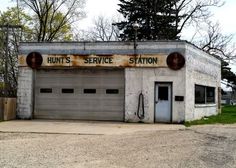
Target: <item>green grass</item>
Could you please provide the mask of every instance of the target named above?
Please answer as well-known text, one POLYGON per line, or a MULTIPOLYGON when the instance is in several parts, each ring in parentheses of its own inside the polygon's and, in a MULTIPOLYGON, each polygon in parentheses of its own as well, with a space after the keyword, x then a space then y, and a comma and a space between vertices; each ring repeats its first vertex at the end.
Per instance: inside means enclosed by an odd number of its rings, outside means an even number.
POLYGON ((218 124, 216 123, 225 124, 231 124, 236 123, 236 106, 224 106, 222 109, 222 113, 215 116, 205 117, 199 120, 189 121, 191 122, 187 122, 183 123, 188 127, 192 125, 196 125, 209 124, 218 124))

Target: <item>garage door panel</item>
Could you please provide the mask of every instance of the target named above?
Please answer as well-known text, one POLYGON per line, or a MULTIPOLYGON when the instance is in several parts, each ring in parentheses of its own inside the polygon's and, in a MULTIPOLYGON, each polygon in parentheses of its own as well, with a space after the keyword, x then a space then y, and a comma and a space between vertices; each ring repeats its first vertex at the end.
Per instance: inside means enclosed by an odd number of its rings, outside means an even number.
POLYGON ((50 109, 49 111, 45 110, 38 115, 37 114, 38 118, 47 119, 76 119, 93 120, 111 120, 111 119, 115 121, 119 121, 123 120, 123 117, 121 116, 119 111, 111 113, 109 112, 102 112, 97 115, 97 113, 89 111, 83 112, 78 113, 78 111, 70 111, 69 113, 65 113, 67 112, 61 110, 56 113, 51 113, 50 109), (71 118, 71 115, 73 115, 73 118, 71 118))
POLYGON ((93 98, 93 100, 91 97, 87 97, 83 99, 78 99, 75 97, 77 100, 76 102, 76 100, 72 98, 68 99, 59 99, 55 100, 55 97, 42 97, 42 99, 38 98, 37 104, 36 105, 44 104, 48 104, 51 105, 56 103, 63 104, 72 104, 77 105, 81 103, 84 103, 84 105, 89 104, 101 104, 105 105, 116 104, 123 103, 123 99, 122 98, 110 97, 108 98, 104 96, 105 97, 101 97, 98 99, 104 99, 102 100, 97 100, 93 98), (49 103, 44 103, 47 102, 49 103))
MULTIPOLYGON (((98 85, 102 86, 101 87, 101 89, 119 89, 122 84, 122 82, 120 81, 111 81, 113 82, 105 81, 91 81, 88 83, 80 81, 78 81, 72 82, 74 81, 68 82, 57 82, 53 81, 50 83, 39 83, 36 85, 40 85, 41 88, 57 88, 63 84, 64 87, 73 88, 75 87, 75 83, 76 84, 76 88, 81 88, 79 89, 86 88, 97 88, 98 85)), ((40 79, 43 80, 48 80, 46 79, 40 79)), ((122 89, 125 87, 121 87, 122 89)))
MULTIPOLYGON (((88 88, 95 87, 93 88, 97 88, 97 85, 100 85, 102 89, 110 88, 114 88, 112 89, 119 88, 125 88, 120 86, 123 85, 123 79, 122 81, 115 79, 111 79, 110 81, 108 80, 99 81, 94 80, 88 81, 77 81, 79 80, 73 81, 60 81, 62 82, 51 81, 46 83, 42 82, 37 82, 37 85, 41 87, 51 87, 56 88, 62 85, 62 83, 64 87, 70 87, 72 88, 76 86, 76 88, 85 88, 85 85, 88 88)), ((42 79, 36 79, 39 80, 46 81, 49 79, 45 78, 40 78, 42 79)), ((65 79, 63 80, 67 80, 69 79, 65 79)))
MULTIPOLYGON (((108 111, 102 110, 104 111, 99 110, 99 108, 92 108, 88 109, 80 108, 78 113, 78 109, 74 108, 70 108, 58 109, 54 111, 53 111, 49 108, 39 108, 40 111, 35 111, 35 113, 37 116, 42 115, 61 115, 61 116, 65 115, 69 115, 74 117, 75 116, 79 116, 83 114, 84 113, 89 115, 91 114, 99 116, 104 113, 106 113, 111 116, 119 114, 121 117, 119 109, 115 110, 116 109, 111 109, 108 111)), ((72 117, 71 119, 73 119, 72 117)))
POLYGON ((34 116, 35 118, 64 119, 77 119, 100 120, 110 120, 123 121, 124 109, 124 72, 122 69, 116 70, 86 70, 88 69, 80 70, 38 70, 36 74, 35 97, 35 109, 34 116), (41 93, 41 88, 48 89, 52 89, 52 93, 41 93), (69 89, 73 93, 62 93, 62 89, 69 89), (95 93, 87 93, 87 91, 91 91, 91 88, 93 92, 95 89, 95 93), (86 91, 85 89, 90 89, 86 91))
POLYGON ((96 109, 100 108, 101 110, 102 111, 106 109, 108 109, 112 110, 118 108, 116 109, 120 109, 122 105, 123 107, 123 102, 121 101, 109 101, 107 100, 106 102, 102 102, 92 101, 88 103, 89 102, 84 101, 80 101, 76 103, 67 101, 51 101, 50 103, 46 103, 43 101, 38 101, 36 107, 38 109, 46 108, 49 109, 84 109, 96 109))

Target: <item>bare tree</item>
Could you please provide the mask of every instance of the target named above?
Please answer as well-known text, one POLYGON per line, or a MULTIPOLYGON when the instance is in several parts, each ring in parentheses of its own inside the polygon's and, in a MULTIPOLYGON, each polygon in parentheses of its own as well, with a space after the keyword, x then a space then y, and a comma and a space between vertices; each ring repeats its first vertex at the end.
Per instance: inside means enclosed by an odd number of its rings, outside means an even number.
MULTIPOLYGON (((22 29, 26 32, 28 32, 27 26, 26 25, 30 23, 30 19, 25 13, 21 11, 18 14, 17 10, 18 11, 16 7, 11 7, 13 8, 10 8, 6 11, 0 14, 0 68, 0 73, 5 75, 4 76, 4 86, 0 86, 0 90, 4 90, 5 93, 4 96, 6 94, 9 96, 15 96, 16 94, 17 80, 17 72, 18 74, 17 64, 18 58, 17 60, 18 50, 18 46, 22 33, 22 29), (19 22, 17 15, 21 17, 21 22, 19 22), (23 26, 18 26, 20 25, 25 25, 23 26)), ((4 92, 0 91, 0 95, 4 92)), ((3 76, 0 77, 1 79, 3 76)))
POLYGON ((70 25, 79 19, 84 15, 84 13, 82 9, 85 2, 84 0, 31 0, 19 0, 20 4, 24 7, 26 7, 35 14, 36 20, 35 18, 36 24, 36 40, 39 41, 51 41, 59 38, 58 33, 62 36, 71 29, 70 25))
POLYGON ((113 25, 113 23, 117 22, 119 18, 118 16, 110 18, 101 15, 95 18, 94 18, 92 27, 90 27, 88 31, 82 30, 80 30, 78 34, 80 38, 79 39, 79 40, 96 41, 118 41, 119 39, 119 30, 116 25, 113 25))
POLYGON ((219 23, 217 23, 207 22, 207 28, 205 34, 203 31, 202 35, 202 39, 200 41, 196 42, 193 42, 209 54, 217 56, 225 61, 228 61, 236 59, 236 52, 234 44, 232 40, 233 40, 233 34, 227 35, 222 34, 219 23))
MULTIPOLYGON (((7 92, 4 93, 5 96, 14 96, 16 95, 17 81, 17 74, 18 70, 17 68, 17 64, 18 58, 17 60, 18 46, 19 39, 20 35, 19 34, 20 32, 18 27, 17 29, 12 27, 14 25, 10 25, 9 28, 5 28, 5 27, 1 29, 1 33, 0 38, 3 43, 1 43, 0 52, 1 57, 0 64, 0 70, 1 74, 4 74, 4 86, 1 86, 0 89, 0 96, 2 96, 3 92, 3 90, 7 89, 7 92)), ((1 78, 3 77, 2 75, 1 78)))
POLYGON ((204 22, 210 18, 212 14, 210 10, 210 8, 215 7, 220 7, 224 5, 224 4, 225 3, 220 0, 175 0, 175 2, 174 6, 175 12, 173 15, 176 19, 175 20, 175 24, 176 34, 177 34, 183 31, 184 28, 190 25, 192 25, 197 26, 203 22, 204 22))
POLYGON ((222 34, 220 27, 218 23, 213 24, 212 22, 206 22, 207 26, 206 33, 202 32, 202 38, 200 41, 194 42, 195 44, 208 53, 221 60, 221 70, 222 80, 224 80, 223 84, 225 84, 230 87, 234 90, 236 89, 236 74, 232 71, 230 65, 229 67, 229 63, 235 63, 236 55, 235 47, 233 41, 233 34, 227 35, 222 34))
POLYGON ((94 19, 94 25, 90 33, 92 33, 91 34, 95 40, 100 41, 117 41, 118 39, 118 31, 117 27, 112 24, 115 22, 115 19, 113 18, 110 19, 103 16, 98 16, 98 17, 94 19))

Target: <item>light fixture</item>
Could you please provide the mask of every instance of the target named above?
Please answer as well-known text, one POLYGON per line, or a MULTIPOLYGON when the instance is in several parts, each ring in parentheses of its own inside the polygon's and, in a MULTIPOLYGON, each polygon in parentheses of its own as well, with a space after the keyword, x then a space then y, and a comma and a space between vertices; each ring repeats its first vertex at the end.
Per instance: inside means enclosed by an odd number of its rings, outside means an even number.
MULTIPOLYGON (((132 26, 134 30, 134 50, 136 50, 137 46, 137 31, 140 27, 140 23, 139 25, 137 22, 136 20, 132 25, 132 26)), ((136 53, 135 52, 135 54, 136 54, 136 53)))

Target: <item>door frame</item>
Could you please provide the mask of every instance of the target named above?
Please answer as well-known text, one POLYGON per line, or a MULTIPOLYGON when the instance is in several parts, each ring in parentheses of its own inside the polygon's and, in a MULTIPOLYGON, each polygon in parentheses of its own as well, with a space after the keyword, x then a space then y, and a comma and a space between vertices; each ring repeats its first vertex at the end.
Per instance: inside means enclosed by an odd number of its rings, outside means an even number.
POLYGON ((157 85, 160 84, 165 84, 170 85, 171 89, 170 87, 170 102, 171 100, 170 105, 170 122, 166 122, 169 123, 173 123, 173 82, 165 81, 167 82, 157 82, 157 81, 153 84, 155 85, 154 88, 154 123, 161 123, 157 121, 156 120, 156 100, 157 102, 156 97, 157 85))

